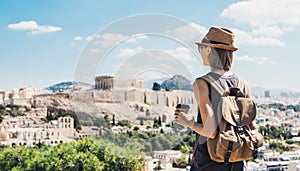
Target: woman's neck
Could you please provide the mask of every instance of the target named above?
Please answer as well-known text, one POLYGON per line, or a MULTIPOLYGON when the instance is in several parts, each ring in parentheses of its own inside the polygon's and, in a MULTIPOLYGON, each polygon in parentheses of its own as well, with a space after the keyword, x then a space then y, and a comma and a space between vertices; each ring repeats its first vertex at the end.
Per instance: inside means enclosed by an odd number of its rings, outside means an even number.
POLYGON ((224 69, 219 69, 212 67, 210 67, 211 72, 218 73, 216 74, 222 75, 226 75, 231 74, 231 72, 223 70, 224 69))

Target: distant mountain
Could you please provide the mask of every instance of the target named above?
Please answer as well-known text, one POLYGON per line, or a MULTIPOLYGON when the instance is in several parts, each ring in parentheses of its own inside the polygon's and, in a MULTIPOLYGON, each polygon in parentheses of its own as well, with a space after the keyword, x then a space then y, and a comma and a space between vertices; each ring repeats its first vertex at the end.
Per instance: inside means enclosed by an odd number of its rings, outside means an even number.
POLYGON ((58 83, 53 85, 46 88, 44 89, 46 90, 54 92, 65 91, 70 91, 75 89, 79 90, 77 89, 89 89, 93 88, 93 86, 89 84, 80 82, 65 81, 65 82, 58 83))
POLYGON ((191 82, 186 78, 181 75, 175 75, 171 78, 166 80, 161 84, 161 88, 163 89, 178 90, 184 90, 193 91, 192 88, 191 82))
POLYGON ((154 82, 155 84, 155 82, 159 84, 160 84, 169 78, 165 77, 163 78, 157 79, 147 80, 149 81, 144 81, 144 87, 148 89, 152 89, 153 85, 154 82))

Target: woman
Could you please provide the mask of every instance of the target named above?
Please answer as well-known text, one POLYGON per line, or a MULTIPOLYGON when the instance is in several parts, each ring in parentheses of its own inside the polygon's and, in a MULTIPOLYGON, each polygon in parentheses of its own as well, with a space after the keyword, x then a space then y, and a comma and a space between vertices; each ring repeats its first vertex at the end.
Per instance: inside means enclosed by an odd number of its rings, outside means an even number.
MULTIPOLYGON (((207 147, 206 138, 214 138, 218 132, 217 130, 218 124, 215 118, 217 107, 219 100, 219 96, 216 95, 217 91, 207 82, 200 77, 196 79, 193 85, 194 93, 198 104, 199 114, 197 121, 189 120, 186 118, 184 113, 177 110, 174 115, 177 123, 190 128, 200 135, 200 140, 195 146, 193 160, 193 164, 191 170, 200 171, 236 171, 245 170, 244 162, 226 163, 215 162, 210 158, 207 147)), ((217 27, 211 27, 209 31, 201 42, 196 42, 199 51, 202 57, 203 64, 210 67, 210 72, 207 74, 212 77, 223 89, 227 89, 230 87, 237 87, 238 81, 238 76, 230 72, 233 59, 233 52, 238 49, 233 45, 234 39, 234 35, 230 30, 217 27)), ((244 92, 246 96, 250 98, 250 93, 248 84, 246 84, 244 92)))

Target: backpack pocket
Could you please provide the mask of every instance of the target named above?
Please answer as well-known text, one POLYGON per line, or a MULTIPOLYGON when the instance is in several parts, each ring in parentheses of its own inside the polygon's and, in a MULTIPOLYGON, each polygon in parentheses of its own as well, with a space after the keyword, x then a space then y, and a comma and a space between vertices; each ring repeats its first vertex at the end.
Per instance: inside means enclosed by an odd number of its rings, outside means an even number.
POLYGON ((249 141, 246 141, 250 149, 255 150, 255 148, 259 148, 259 147, 263 146, 264 140, 264 139, 263 135, 259 133, 258 129, 255 125, 254 123, 250 124, 249 126, 244 129, 249 138, 249 141))
POLYGON ((229 126, 232 128, 228 130, 221 133, 220 134, 219 141, 221 142, 219 142, 221 146, 225 149, 227 149, 231 141, 232 145, 231 150, 234 151, 242 147, 244 142, 242 141, 241 140, 241 139, 237 137, 235 131, 233 130, 234 128, 233 126, 229 126))
POLYGON ((233 125, 227 124, 227 128, 226 131, 223 131, 219 134, 213 139, 208 139, 208 144, 207 142, 208 148, 208 149, 211 159, 218 162, 224 162, 225 157, 226 159, 226 154, 230 154, 230 158, 228 157, 229 162, 231 162, 232 156, 235 160, 237 158, 236 155, 239 155, 238 152, 244 145, 244 141, 238 137, 236 136, 233 125))

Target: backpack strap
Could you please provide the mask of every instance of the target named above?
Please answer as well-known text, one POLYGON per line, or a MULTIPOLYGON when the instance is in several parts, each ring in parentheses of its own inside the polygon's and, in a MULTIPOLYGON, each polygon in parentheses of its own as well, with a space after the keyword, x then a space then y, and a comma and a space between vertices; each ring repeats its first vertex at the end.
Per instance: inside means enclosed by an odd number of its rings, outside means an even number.
POLYGON ((224 91, 225 91, 223 87, 222 88, 220 84, 218 84, 218 83, 212 76, 208 75, 205 75, 199 78, 202 79, 206 81, 213 87, 214 87, 214 89, 218 92, 220 96, 223 96, 224 95, 224 91))
MULTIPOLYGON (((218 83, 212 76, 208 75, 205 75, 199 78, 202 79, 208 82, 218 93, 221 97, 224 96, 225 89, 219 84, 218 83)), ((246 95, 246 86, 245 81, 243 77, 238 77, 238 82, 237 86, 242 92, 245 97, 246 95)))
POLYGON ((240 90, 241 90, 245 97, 246 97, 246 92, 247 94, 246 90, 246 86, 245 81, 243 77, 238 77, 238 85, 237 85, 240 90))
MULTIPOLYGON (((212 86, 213 86, 220 96, 223 96, 224 92, 224 90, 217 82, 214 78, 207 74, 207 75, 202 76, 197 79, 202 79, 207 82, 212 86)), ((196 139, 193 150, 192 158, 190 162, 190 166, 192 167, 194 163, 195 153, 198 147, 198 144, 200 139, 200 135, 197 134, 196 139)), ((200 117, 200 113, 198 110, 198 118, 200 117)), ((200 109, 198 108, 199 111, 200 109)))

